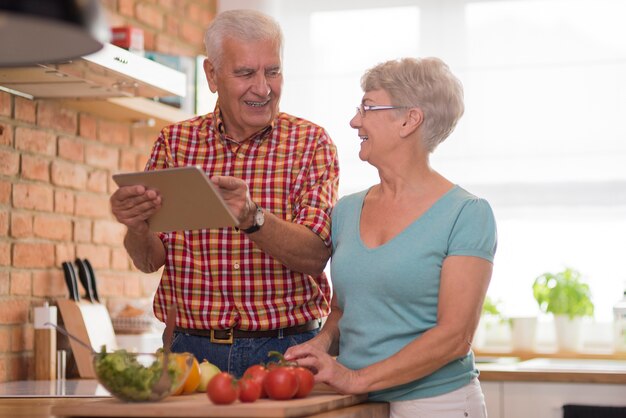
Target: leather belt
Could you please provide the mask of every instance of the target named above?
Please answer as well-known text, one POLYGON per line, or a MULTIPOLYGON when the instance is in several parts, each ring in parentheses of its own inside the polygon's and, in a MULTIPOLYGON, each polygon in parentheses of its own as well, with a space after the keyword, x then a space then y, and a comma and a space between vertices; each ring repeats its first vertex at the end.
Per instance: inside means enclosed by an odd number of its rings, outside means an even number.
POLYGON ((176 327, 174 331, 195 336, 206 337, 210 338, 210 342, 221 344, 232 344, 235 338, 280 338, 286 336, 294 335, 318 329, 320 326, 320 321, 316 319, 301 325, 279 329, 269 330, 250 331, 230 328, 231 329, 215 330, 192 329, 176 327))

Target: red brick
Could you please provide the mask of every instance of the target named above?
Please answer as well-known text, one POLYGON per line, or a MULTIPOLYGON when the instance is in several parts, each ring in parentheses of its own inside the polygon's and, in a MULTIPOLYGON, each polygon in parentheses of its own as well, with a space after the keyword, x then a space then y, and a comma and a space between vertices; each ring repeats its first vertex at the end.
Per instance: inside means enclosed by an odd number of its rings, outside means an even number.
POLYGON ((54 256, 54 245, 45 243, 22 243, 18 242, 14 244, 13 251, 13 263, 14 267, 29 268, 46 268, 54 266, 55 259, 54 256))
POLYGON ((0 242, 0 265, 4 266, 8 266, 11 265, 11 244, 6 242, 0 242))
POLYGON ((9 351, 10 343, 10 329, 7 327, 2 327, 4 328, 0 328, 0 353, 5 353, 9 351))
POLYGON ((20 183, 13 185, 13 204, 15 208, 29 209, 47 211, 52 211, 53 207, 52 196, 53 198, 53 189, 49 186, 34 184, 28 184, 20 183))
POLYGON ((70 261, 75 259, 75 251, 74 244, 70 242, 66 243, 55 244, 55 265, 62 265, 62 263, 66 261, 70 261))
POLYGON ((39 126, 74 135, 77 134, 78 117, 76 112, 63 107, 56 101, 51 101, 43 100, 38 102, 37 123, 39 126))
POLYGON ((10 181, 6 181, 0 180, 0 204, 7 204, 9 203, 11 198, 12 184, 10 181))
POLYGON ((76 256, 79 258, 85 258, 89 259, 94 269, 109 269, 110 265, 110 252, 107 246, 99 246, 87 244, 81 244, 77 245, 76 252, 76 256))
POLYGON ((145 168, 148 161, 148 156, 144 155, 138 155, 135 164, 135 171, 143 171, 145 168))
POLYGON ((26 296, 30 295, 32 290, 31 283, 31 276, 30 271, 21 270, 17 271, 12 271, 10 277, 11 277, 10 294, 14 296, 26 296))
POLYGON ((84 146, 83 142, 73 138, 65 137, 59 137, 58 144, 58 156, 61 158, 72 161, 82 163, 84 160, 84 146))
MULTIPOLYGON (((33 284, 33 296, 38 297, 62 297, 69 294, 64 278, 63 271, 59 268, 54 270, 36 271, 33 274, 32 280, 33 284)), ((64 259, 63 261, 72 261, 73 259, 64 259)))
POLYGON ((15 98, 15 119, 35 124, 36 120, 36 103, 35 101, 17 96, 15 98))
POLYGON ((69 218, 56 215, 35 215, 33 225, 33 230, 35 237, 61 241, 70 240, 72 236, 72 222, 69 218))
POLYGON ((11 344, 11 350, 16 353, 19 352, 33 349, 34 334, 34 330, 32 326, 26 325, 19 326, 13 327, 12 333, 11 344))
POLYGON ((87 190, 89 191, 103 193, 107 193, 108 187, 107 189, 109 174, 108 176, 108 171, 99 170, 95 170, 88 174, 87 186, 87 190))
POLYGON ((0 210, 0 236, 4 237, 8 236, 9 228, 9 212, 5 210, 0 210))
POLYGON ((88 220, 77 220, 74 224, 74 241, 81 243, 87 243, 91 242, 92 236, 91 228, 92 222, 88 220))
POLYGON ((144 273, 136 273, 141 276, 142 280, 143 288, 143 293, 144 297, 148 297, 154 294, 160 282, 161 275, 160 272, 156 272, 149 275, 145 275, 144 273))
POLYGON ((31 237, 33 234, 33 220, 31 214, 13 211, 11 215, 10 233, 12 238, 22 238, 31 237))
POLYGON ((147 3, 139 3, 135 5, 136 16, 137 20, 146 24, 152 28, 159 30, 163 28, 163 17, 164 13, 157 6, 147 3))
POLYGON ((155 50, 156 52, 156 35, 155 31, 148 30, 144 28, 144 49, 147 50, 155 50))
POLYGON ((26 357, 19 356, 15 357, 11 357, 9 361, 10 362, 8 379, 12 381, 17 381, 26 380, 29 375, 33 375, 28 372, 32 369, 32 357, 26 357))
POLYGON ((111 214, 110 209, 109 196, 99 196, 88 194, 80 194, 76 196, 75 207, 75 214, 78 216, 83 216, 91 218, 108 218, 111 214))
POLYGON ((18 150, 41 154, 52 156, 55 156, 56 152, 56 137, 54 134, 41 130, 19 127, 15 131, 15 145, 18 150))
POLYGON ((12 95, 6 92, 2 91, 0 91, 0 116, 6 116, 10 117, 12 113, 11 112, 11 101, 12 95))
POLYGON ((55 190, 54 195, 54 210, 56 213, 73 214, 74 212, 74 196, 73 192, 64 190, 55 190))
POLYGON ((10 149, 0 149, 0 174, 10 176, 16 176, 19 171, 20 154, 10 149))
POLYGON ((37 180, 45 182, 49 182, 50 178, 50 169, 49 171, 50 164, 49 160, 38 156, 32 155, 23 154, 22 159, 21 170, 22 178, 32 180, 37 180))
POLYGON ((98 288, 100 296, 108 297, 113 296, 120 296, 124 295, 125 289, 125 281, 129 278, 125 275, 117 275, 106 273, 98 273, 98 288))
POLYGON ((13 126, 8 124, 0 123, 0 145, 9 146, 13 146, 13 126))
POLYGON ((93 139, 97 139, 97 120, 94 116, 86 114, 81 113, 79 116, 79 135, 84 138, 93 139))
POLYGON ((85 151, 86 152, 85 159, 87 164, 95 167, 113 170, 117 169, 119 160, 119 152, 117 148, 109 147, 94 143, 95 144, 87 144, 85 151))
POLYGON ((51 166, 51 182, 56 186, 72 188, 78 190, 85 190, 87 182, 87 172, 85 167, 80 165, 57 160, 54 160, 51 166))
MULTIPOLYGON (((5 356, 4 357, 0 357, 0 382, 7 382, 9 381, 9 377, 8 372, 10 365, 9 366, 10 358, 5 356)), ((10 341, 7 340, 7 345, 10 341)), ((7 330, 7 334, 8 336, 8 332, 7 330)))
POLYGON ((142 291, 141 279, 138 277, 131 276, 125 278, 124 283, 124 296, 129 297, 135 298, 139 298, 143 296, 142 291))
POLYGON ((185 41, 192 44, 202 44, 204 35, 204 28, 196 25, 190 24, 187 22, 181 26, 180 37, 185 41))
POLYGON ((116 221, 98 220, 94 221, 93 236, 93 242, 97 244, 101 244, 122 245, 125 233, 126 233, 126 227, 122 224, 116 221))
POLYGON ((147 155, 149 154, 156 141, 159 137, 151 131, 143 129, 137 129, 133 131, 132 138, 132 142, 133 150, 143 152, 147 155))
MULTIPOLYGON (((8 271, 0 271, 0 295, 8 295, 9 293, 10 286, 9 273, 8 271)), ((0 352, 2 352, 1 348, 0 352)))
POLYGON ((174 37, 177 37, 179 32, 180 21, 180 17, 173 15, 166 15, 165 18, 165 28, 164 32, 174 37))
POLYGON ((130 269, 130 259, 127 252, 124 248, 113 248, 111 252, 111 269, 126 271, 130 269))
POLYGON ((101 143, 128 146, 130 143, 130 124, 104 120, 100 120, 98 131, 98 138, 101 143))
POLYGON ((137 153, 132 150, 122 149, 120 152, 119 169, 123 172, 131 171, 135 171, 136 167, 135 162, 137 158, 137 153))
POLYGON ((119 13, 125 16, 132 17, 134 17, 135 13, 135 4, 136 0, 118 0, 118 9, 119 13))
POLYGON ((6 325, 11 324, 21 324, 28 321, 30 305, 29 301, 25 300, 11 299, 13 300, 4 300, 0 302, 0 324, 6 325))

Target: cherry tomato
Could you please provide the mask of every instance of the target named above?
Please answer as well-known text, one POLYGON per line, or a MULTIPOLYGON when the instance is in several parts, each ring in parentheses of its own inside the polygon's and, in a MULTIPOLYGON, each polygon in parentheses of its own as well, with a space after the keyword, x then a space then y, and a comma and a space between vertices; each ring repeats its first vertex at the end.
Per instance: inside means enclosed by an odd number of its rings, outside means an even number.
POLYGON ((298 390, 295 395, 295 398, 303 398, 307 396, 312 391, 314 384, 314 375, 308 368, 298 366, 293 368, 294 373, 298 380, 298 390))
POLYGON ((210 400, 215 404, 229 404, 234 402, 239 397, 239 387, 234 377, 230 374, 226 372, 220 372, 211 379, 207 387, 207 394, 210 400))
POLYGON ((261 387, 261 393, 260 398, 266 398, 267 396, 263 387, 263 383, 269 371, 264 365, 258 364, 257 365, 253 365, 248 368, 244 373, 243 378, 249 377, 255 381, 258 382, 261 387))
POLYGON ((264 381, 264 388, 269 398, 276 400, 286 400, 294 397, 298 390, 298 380, 292 367, 281 366, 273 368, 269 371, 264 381))
POLYGON ((251 377, 247 377, 243 376, 238 382, 239 388, 239 400, 242 402, 253 402, 257 400, 261 395, 262 390, 262 386, 261 382, 255 380, 251 377))

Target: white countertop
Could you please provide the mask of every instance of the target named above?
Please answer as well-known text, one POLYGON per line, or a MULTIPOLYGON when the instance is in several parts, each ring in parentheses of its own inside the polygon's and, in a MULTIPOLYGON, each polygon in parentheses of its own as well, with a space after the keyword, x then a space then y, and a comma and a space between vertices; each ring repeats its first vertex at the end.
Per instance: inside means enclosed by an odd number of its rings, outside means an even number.
POLYGON ((0 398, 27 398, 64 397, 110 397, 109 392, 94 379, 71 379, 67 380, 42 380, 16 381, 0 383, 0 398))

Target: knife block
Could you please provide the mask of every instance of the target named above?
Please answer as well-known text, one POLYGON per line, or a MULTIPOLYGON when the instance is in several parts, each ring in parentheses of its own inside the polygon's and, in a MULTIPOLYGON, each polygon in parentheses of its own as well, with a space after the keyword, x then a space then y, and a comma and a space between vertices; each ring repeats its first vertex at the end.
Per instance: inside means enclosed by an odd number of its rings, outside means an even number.
MULTIPOLYGON (((102 345, 106 345, 107 352, 117 349, 117 344, 110 316, 105 306, 98 303, 78 302, 67 299, 59 299, 57 303, 66 331, 92 347, 94 351, 100 352, 102 345)), ((70 338, 69 341, 80 378, 95 378, 92 361, 92 352, 77 342, 70 338)))

